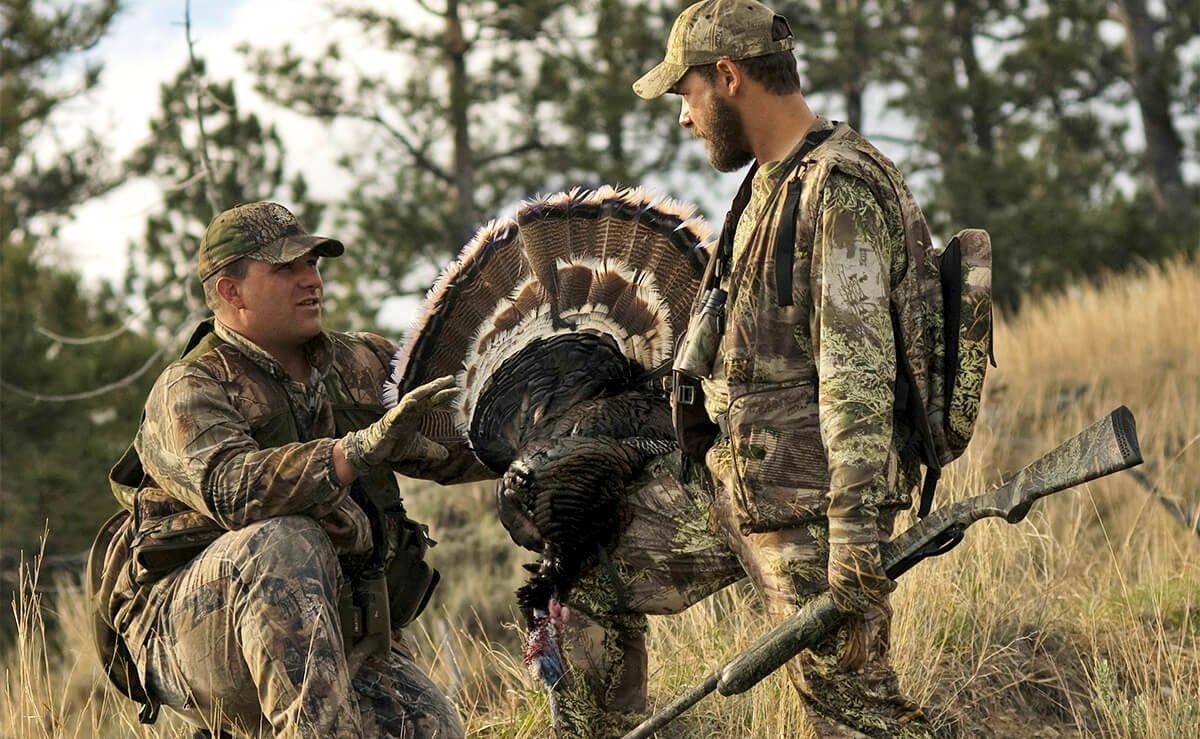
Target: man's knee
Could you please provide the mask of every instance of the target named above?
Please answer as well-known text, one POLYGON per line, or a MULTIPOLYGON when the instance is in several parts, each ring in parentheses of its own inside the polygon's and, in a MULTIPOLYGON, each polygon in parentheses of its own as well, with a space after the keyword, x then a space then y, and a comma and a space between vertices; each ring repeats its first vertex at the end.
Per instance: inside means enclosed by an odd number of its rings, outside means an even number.
POLYGON ((242 581, 255 582, 264 579, 319 583, 332 600, 336 597, 340 576, 338 557, 328 536, 314 519, 304 516, 282 516, 261 521, 244 528, 236 562, 242 581))

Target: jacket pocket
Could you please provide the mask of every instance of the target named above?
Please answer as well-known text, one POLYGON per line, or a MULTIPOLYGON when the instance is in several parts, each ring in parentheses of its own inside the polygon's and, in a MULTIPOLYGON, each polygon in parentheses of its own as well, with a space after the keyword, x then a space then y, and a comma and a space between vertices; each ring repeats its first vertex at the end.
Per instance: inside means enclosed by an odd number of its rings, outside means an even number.
POLYGON ((216 522, 200 513, 187 510, 144 523, 134 538, 132 545, 134 578, 138 585, 150 584, 185 565, 225 532, 216 522))
POLYGON ((761 533, 795 525, 825 515, 829 482, 828 466, 820 431, 815 384, 808 382, 739 388, 731 401, 728 418, 735 479, 734 497, 742 533, 761 533))

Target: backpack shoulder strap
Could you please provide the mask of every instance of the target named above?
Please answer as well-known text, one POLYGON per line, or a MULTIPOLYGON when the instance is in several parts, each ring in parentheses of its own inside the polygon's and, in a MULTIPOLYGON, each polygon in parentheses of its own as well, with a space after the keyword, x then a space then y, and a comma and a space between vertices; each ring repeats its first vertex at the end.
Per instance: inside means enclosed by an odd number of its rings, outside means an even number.
POLYGON ((827 140, 837 128, 822 129, 807 136, 804 143, 794 157, 789 170, 797 170, 787 181, 785 197, 780 224, 773 247, 775 280, 777 303, 780 307, 792 306, 794 252, 795 248, 797 211, 804 182, 803 176, 807 168, 806 157, 827 140))
POLYGON ((743 180, 725 217, 719 239, 717 252, 715 256, 717 260, 714 277, 719 283, 720 279, 728 273, 733 252, 733 244, 738 223, 750 201, 754 178, 760 166, 755 162, 751 166, 743 180))

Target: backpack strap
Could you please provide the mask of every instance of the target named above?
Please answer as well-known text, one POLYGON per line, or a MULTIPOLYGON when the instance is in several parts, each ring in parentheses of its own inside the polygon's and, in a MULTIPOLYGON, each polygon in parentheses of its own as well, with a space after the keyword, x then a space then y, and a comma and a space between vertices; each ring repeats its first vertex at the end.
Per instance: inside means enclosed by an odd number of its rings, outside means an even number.
POLYGON ((911 430, 908 441, 900 455, 916 458, 926 467, 918 508, 918 517, 922 518, 929 513, 941 472, 941 463, 938 456, 923 401, 916 389, 916 384, 905 346, 897 307, 893 303, 890 310, 895 345, 897 370, 895 384, 895 415, 908 419, 911 430))
POLYGON ((831 127, 808 135, 800 149, 793 158, 794 163, 789 169, 799 166, 796 172, 787 182, 785 198, 782 213, 783 219, 777 231, 773 251, 777 304, 781 307, 792 306, 794 252, 795 248, 797 210, 804 183, 803 177, 810 163, 804 160, 810 153, 832 135, 835 129, 831 127))
POLYGON ((720 281, 729 271, 733 253, 733 248, 737 225, 751 198, 754 177, 760 166, 755 162, 751 166, 743 180, 725 217, 718 244, 717 261, 714 272, 714 278, 719 288, 720 281))

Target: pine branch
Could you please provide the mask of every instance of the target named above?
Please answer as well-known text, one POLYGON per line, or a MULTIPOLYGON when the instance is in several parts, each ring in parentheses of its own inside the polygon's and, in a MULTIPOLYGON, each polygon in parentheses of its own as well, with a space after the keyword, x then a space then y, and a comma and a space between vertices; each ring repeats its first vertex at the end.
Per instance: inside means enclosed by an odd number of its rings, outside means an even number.
POLYGON ((402 146, 409 154, 419 167, 446 183, 453 185, 455 180, 449 173, 426 155, 421 149, 417 147, 405 133, 387 121, 378 112, 369 112, 346 109, 339 110, 331 109, 314 109, 314 114, 321 117, 331 117, 339 116, 374 123, 378 125, 402 146))
POLYGON ((496 161, 533 151, 544 151, 547 147, 541 141, 531 140, 504 150, 479 157, 476 161, 477 166, 486 165, 496 161))
MULTIPOLYGON (((119 379, 96 388, 69 394, 44 394, 14 385, 0 378, 0 388, 35 402, 72 402, 94 398, 131 385, 152 368, 156 366, 161 357, 173 346, 174 342, 166 342, 161 346, 136 370, 119 379)), ((200 318, 202 314, 198 312, 192 312, 183 319, 175 332, 176 337, 186 328, 190 328, 194 322, 200 318)))
POLYGON ((60 395, 46 395, 13 385, 0 378, 0 387, 19 396, 26 398, 35 402, 71 402, 93 398, 130 385, 155 366, 166 350, 165 346, 159 348, 147 359, 145 363, 133 372, 118 380, 90 390, 60 395))
POLYGON ((903 137, 880 133, 872 133, 867 135, 870 140, 877 141, 881 141, 906 146, 917 146, 922 143, 912 138, 903 137))
POLYGON ((430 14, 440 18, 445 18, 446 14, 446 10, 439 11, 430 6, 426 0, 415 0, 418 6, 430 14))
POLYGON ((174 283, 168 283, 147 298, 145 306, 139 311, 131 315, 116 328, 110 331, 90 336, 76 337, 62 335, 40 324, 34 324, 35 331, 52 340, 65 345, 88 345, 111 340, 134 329, 133 322, 148 313, 152 304, 160 297, 175 289, 178 286, 174 283))

